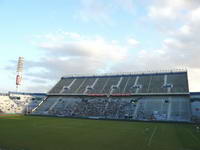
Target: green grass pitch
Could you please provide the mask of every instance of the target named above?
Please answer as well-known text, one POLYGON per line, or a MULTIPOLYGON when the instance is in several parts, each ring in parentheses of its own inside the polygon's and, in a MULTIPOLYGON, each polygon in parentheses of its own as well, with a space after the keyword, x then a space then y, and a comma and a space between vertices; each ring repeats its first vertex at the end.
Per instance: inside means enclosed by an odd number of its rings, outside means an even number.
POLYGON ((115 121, 94 120, 48 117, 24 116, 0 116, 0 149, 11 150, 81 150, 200 150, 200 132, 197 132, 195 126, 190 124, 168 123, 155 123, 137 122, 115 121))

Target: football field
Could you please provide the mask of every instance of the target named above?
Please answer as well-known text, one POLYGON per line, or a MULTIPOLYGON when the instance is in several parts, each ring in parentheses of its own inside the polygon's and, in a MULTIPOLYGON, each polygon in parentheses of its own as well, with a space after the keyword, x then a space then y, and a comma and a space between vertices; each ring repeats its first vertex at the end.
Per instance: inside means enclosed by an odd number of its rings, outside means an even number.
POLYGON ((64 118, 48 117, 26 116, 9 116, 0 116, 0 150, 200 150, 200 132, 197 131, 194 125, 190 124, 168 123, 128 122, 124 121, 112 121, 98 120, 76 119, 64 118))

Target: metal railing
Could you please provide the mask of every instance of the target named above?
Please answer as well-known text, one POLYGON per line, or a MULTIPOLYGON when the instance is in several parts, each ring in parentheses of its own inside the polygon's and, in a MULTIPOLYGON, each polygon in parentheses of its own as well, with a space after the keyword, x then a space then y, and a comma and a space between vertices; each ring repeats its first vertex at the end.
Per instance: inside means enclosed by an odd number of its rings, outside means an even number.
POLYGON ((153 70, 142 71, 130 72, 125 72, 111 73, 95 74, 69 74, 65 76, 61 77, 63 78, 76 77, 93 77, 106 76, 104 77, 109 76, 116 76, 131 75, 138 75, 153 74, 158 74, 163 73, 161 74, 170 73, 186 73, 187 71, 187 69, 172 69, 170 70, 155 70, 157 71, 153 70))

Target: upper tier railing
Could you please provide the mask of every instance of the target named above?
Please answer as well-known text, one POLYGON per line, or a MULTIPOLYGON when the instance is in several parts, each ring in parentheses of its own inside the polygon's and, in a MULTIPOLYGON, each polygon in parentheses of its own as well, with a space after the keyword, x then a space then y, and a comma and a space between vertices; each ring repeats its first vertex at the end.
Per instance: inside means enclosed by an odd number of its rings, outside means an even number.
POLYGON ((187 69, 173 69, 171 70, 159 70, 155 71, 149 70, 145 71, 129 72, 125 72, 111 73, 95 74, 69 74, 65 76, 61 77, 64 78, 79 77, 93 77, 106 76, 104 77, 109 76, 122 76, 126 75, 124 76, 131 75, 147 75, 160 74, 181 73, 187 73, 187 69))

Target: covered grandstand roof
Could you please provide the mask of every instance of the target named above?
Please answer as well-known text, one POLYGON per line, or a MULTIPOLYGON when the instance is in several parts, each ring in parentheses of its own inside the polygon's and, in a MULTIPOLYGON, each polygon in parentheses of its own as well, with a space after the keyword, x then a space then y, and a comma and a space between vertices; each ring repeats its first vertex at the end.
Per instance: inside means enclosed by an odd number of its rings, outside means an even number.
POLYGON ((40 96, 46 96, 46 93, 37 93, 23 92, 15 92, 11 91, 7 94, 11 95, 9 94, 22 95, 27 95, 40 96))
POLYGON ((74 75, 62 77, 58 83, 49 91, 49 95, 89 95, 93 94, 106 95, 137 95, 145 94, 143 95, 154 94, 189 94, 187 74, 187 70, 169 70, 171 71, 148 72, 126 73, 111 74, 95 75, 74 75))

